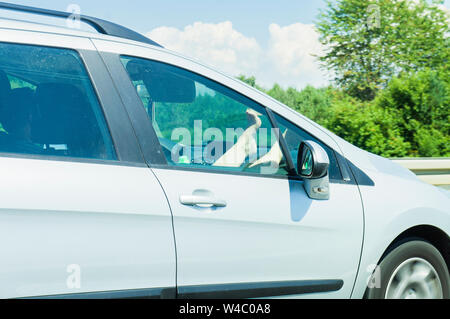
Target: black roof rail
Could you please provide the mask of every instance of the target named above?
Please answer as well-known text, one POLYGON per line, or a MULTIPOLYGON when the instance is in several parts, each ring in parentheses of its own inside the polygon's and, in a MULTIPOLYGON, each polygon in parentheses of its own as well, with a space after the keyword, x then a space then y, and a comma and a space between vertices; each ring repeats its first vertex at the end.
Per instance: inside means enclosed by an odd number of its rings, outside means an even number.
MULTIPOLYGON (((150 39, 146 37, 141 34, 120 25, 107 21, 93 17, 83 15, 79 15, 80 21, 88 24, 93 27, 96 31, 102 34, 109 35, 145 43, 160 47, 162 46, 150 39)), ((0 2, 0 9, 5 9, 40 15, 64 18, 70 18, 73 13, 45 9, 13 4, 10 3, 0 2)))

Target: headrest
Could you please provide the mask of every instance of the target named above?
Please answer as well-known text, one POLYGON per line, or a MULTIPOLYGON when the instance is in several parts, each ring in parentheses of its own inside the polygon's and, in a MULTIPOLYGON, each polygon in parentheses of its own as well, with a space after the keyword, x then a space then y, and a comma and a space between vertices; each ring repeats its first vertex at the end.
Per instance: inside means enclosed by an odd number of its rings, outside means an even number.
POLYGON ((11 88, 9 80, 5 72, 1 70, 0 71, 0 107, 2 107, 4 105, 5 101, 9 96, 11 92, 11 88))
POLYGON ((30 120, 30 116, 35 114, 34 93, 30 88, 19 88, 11 91, 7 100, 7 101, 0 110, 0 121, 6 130, 11 133, 16 131, 20 129, 26 125, 30 120))
POLYGON ((45 83, 39 85, 36 90, 35 97, 38 115, 33 122, 33 140, 35 143, 48 144, 64 144, 83 133, 83 126, 89 126, 88 119, 91 111, 86 98, 76 86, 68 84, 54 83, 45 83))

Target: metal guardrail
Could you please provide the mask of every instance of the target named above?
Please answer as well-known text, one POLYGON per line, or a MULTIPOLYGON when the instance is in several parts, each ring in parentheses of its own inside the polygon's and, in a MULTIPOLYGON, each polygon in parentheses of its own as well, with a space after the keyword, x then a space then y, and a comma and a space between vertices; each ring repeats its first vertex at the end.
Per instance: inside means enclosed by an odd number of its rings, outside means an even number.
POLYGON ((409 169, 416 174, 419 178, 428 183, 450 190, 450 158, 404 158, 402 159, 393 159, 393 161, 409 169))

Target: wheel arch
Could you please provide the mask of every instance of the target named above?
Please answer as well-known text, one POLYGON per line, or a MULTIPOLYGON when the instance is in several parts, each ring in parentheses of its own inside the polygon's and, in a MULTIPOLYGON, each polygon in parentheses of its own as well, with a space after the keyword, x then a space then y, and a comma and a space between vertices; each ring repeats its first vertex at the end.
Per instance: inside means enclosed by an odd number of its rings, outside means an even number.
POLYGON ((406 242, 413 240, 422 240, 427 242, 434 246, 440 252, 444 259, 448 270, 450 273, 450 238, 447 232, 440 227, 435 226, 437 223, 412 223, 397 232, 392 230, 397 228, 398 225, 393 226, 382 235, 390 238, 383 243, 371 241, 368 245, 364 247, 360 266, 351 298, 354 299, 364 298, 367 291, 367 282, 372 273, 371 269, 382 262, 390 252, 406 242), (385 236, 391 234, 394 236, 385 236))
POLYGON ((446 233, 446 232, 435 226, 429 225, 418 225, 408 229, 404 231, 394 239, 382 255, 377 264, 379 265, 386 256, 393 250, 402 244, 413 239, 420 239, 428 242, 434 246, 441 254, 446 262, 447 268, 450 272, 450 237, 446 233))

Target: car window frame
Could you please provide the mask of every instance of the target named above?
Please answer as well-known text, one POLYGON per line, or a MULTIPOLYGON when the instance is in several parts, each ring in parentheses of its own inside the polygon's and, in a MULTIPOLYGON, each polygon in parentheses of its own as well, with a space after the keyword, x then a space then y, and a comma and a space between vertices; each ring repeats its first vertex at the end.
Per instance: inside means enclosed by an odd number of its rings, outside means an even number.
POLYGON ((109 73, 98 52, 92 44, 91 39, 73 39, 73 36, 51 34, 47 35, 43 34, 33 39, 32 36, 35 32, 11 30, 11 33, 19 32, 20 36, 19 39, 4 38, 0 32, 0 43, 6 44, 30 46, 55 49, 68 50, 78 55, 78 58, 88 78, 102 115, 116 159, 102 159, 47 155, 19 153, 12 153, 0 152, 0 158, 12 158, 61 162, 68 162, 123 166, 135 166, 142 167, 147 166, 140 150, 139 144, 134 135, 132 126, 126 113, 109 73), (46 36, 52 37, 50 43, 45 42, 46 36), (81 41, 84 43, 78 46, 72 44, 81 41), (51 43, 56 41, 58 44, 51 43))
MULTIPOLYGON (((318 144, 325 149, 327 148, 333 154, 337 169, 341 177, 337 179, 330 176, 330 182, 334 183, 341 182, 349 181, 349 174, 342 165, 342 162, 339 161, 337 153, 334 149, 307 131, 295 124, 291 121, 280 115, 271 111, 270 111, 273 117, 273 120, 279 130, 278 120, 275 118, 278 117, 289 123, 289 124, 293 126, 297 129, 304 132, 309 135, 314 139, 315 139, 318 144)), ((283 137, 284 146, 285 150, 289 155, 292 159, 291 153, 288 147, 287 143, 283 137)), ((294 168, 297 170, 297 167, 294 168)), ((331 159, 330 164, 331 166, 331 159)), ((295 166, 294 164, 291 165, 295 166)))
MULTIPOLYGON (((240 90, 220 82, 212 77, 197 71, 189 67, 157 58, 131 52, 128 47, 135 47, 133 45, 118 43, 107 43, 108 50, 99 49, 99 52, 108 68, 121 96, 126 96, 129 103, 125 103, 129 111, 132 123, 135 128, 147 164, 150 168, 179 171, 189 171, 212 174, 223 175, 238 175, 252 177, 270 178, 303 181, 304 179, 297 174, 296 170, 287 175, 273 175, 245 172, 240 172, 220 170, 213 170, 206 168, 189 167, 169 165, 162 151, 156 132, 151 124, 150 118, 145 109, 144 105, 135 88, 126 70, 121 61, 122 56, 132 57, 154 61, 171 65, 205 78, 218 84, 250 100, 264 108, 268 115, 270 112, 286 119, 286 116, 246 94, 240 90), (144 144, 156 143, 157 147, 153 146, 152 153, 145 149, 144 144), (115 47, 115 46, 128 48, 125 51, 115 47)), ((329 145, 306 129, 294 122, 290 121, 296 126, 300 128, 334 151, 339 169, 343 178, 340 180, 331 179, 330 183, 345 184, 352 182, 352 180, 345 180, 342 166, 344 162, 339 157, 335 147, 329 145)), ((292 158, 287 149, 287 145, 282 136, 280 136, 280 146, 287 161, 293 163, 292 158)), ((172 54, 152 47, 151 51, 156 51, 157 55, 164 54, 172 54)), ((269 118, 274 129, 278 127, 274 121, 269 118)), ((145 50, 149 50, 149 48, 140 47, 135 51, 145 50)), ((184 57, 176 56, 177 59, 185 59, 184 57)), ((102 45, 107 41, 100 41, 102 45)), ((187 61, 190 63, 196 63, 192 61, 187 61)), ((240 82, 240 85, 246 85, 240 82)))
MULTIPOLYGON (((188 69, 172 64, 160 61, 137 56, 118 54, 116 57, 121 61, 122 58, 131 58, 142 59, 168 65, 179 69, 210 81, 226 90, 229 90, 238 96, 243 100, 248 100, 252 103, 263 109, 271 126, 271 129, 275 129, 282 151, 283 155, 288 167, 286 175, 276 174, 265 174, 249 172, 228 170, 226 168, 220 169, 212 169, 207 167, 203 168, 195 167, 170 165, 165 157, 163 163, 158 163, 150 162, 148 166, 157 168, 183 170, 199 172, 225 174, 240 175, 257 177, 276 178, 288 179, 292 177, 297 177, 296 171, 293 167, 291 155, 286 151, 285 142, 281 135, 276 130, 277 126, 274 118, 270 112, 272 111, 265 106, 241 93, 225 85, 203 75, 188 69)), ((141 108, 145 111, 145 108, 143 102, 136 91, 131 79, 122 62, 121 63, 121 67, 126 72, 126 77, 131 84, 136 96, 138 97, 141 108)), ((156 137, 157 142, 161 148, 156 132, 151 122, 149 115, 145 112, 148 121, 147 126, 149 122, 153 132, 156 137)), ((244 103, 242 101, 236 100, 240 103, 244 103)))

